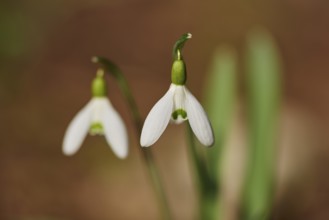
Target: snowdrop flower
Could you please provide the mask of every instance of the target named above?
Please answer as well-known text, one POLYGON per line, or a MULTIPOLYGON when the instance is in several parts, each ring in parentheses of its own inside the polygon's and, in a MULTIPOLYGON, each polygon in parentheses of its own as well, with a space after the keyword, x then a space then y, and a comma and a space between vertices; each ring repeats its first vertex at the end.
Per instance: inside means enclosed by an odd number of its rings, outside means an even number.
POLYGON ((84 140, 88 132, 92 135, 104 135, 107 142, 118 157, 124 159, 128 153, 128 139, 126 129, 122 119, 106 96, 106 83, 104 77, 104 73, 102 69, 98 70, 96 78, 92 81, 92 99, 87 104, 87 105, 80 110, 70 123, 65 134, 63 144, 63 153, 66 155, 72 155, 78 151, 84 140))
POLYGON ((147 147, 153 145, 159 138, 167 126, 170 120, 175 123, 179 124, 186 120, 188 120, 191 127, 198 140, 205 146, 211 146, 214 141, 214 137, 211 125, 204 110, 201 105, 185 86, 186 80, 186 69, 185 64, 178 49, 177 59, 174 62, 172 68, 172 82, 168 91, 153 107, 145 120, 141 135, 140 143, 142 147, 147 147))

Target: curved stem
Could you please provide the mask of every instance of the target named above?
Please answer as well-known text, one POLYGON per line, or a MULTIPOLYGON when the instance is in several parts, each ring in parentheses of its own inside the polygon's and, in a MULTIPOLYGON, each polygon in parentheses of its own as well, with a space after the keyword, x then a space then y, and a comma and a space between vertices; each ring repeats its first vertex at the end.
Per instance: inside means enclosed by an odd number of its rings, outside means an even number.
POLYGON ((173 50, 173 59, 176 60, 180 60, 181 58, 181 52, 185 44, 185 43, 187 40, 192 38, 192 34, 190 33, 186 33, 184 34, 178 39, 174 45, 173 50))
MULTIPOLYGON (((130 109, 134 122, 137 133, 139 137, 141 134, 143 123, 136 103, 126 79, 117 65, 107 59, 103 57, 93 57, 91 62, 101 65, 105 69, 107 73, 111 74, 117 81, 122 92, 125 97, 130 109)), ((172 219, 170 210, 162 182, 158 169, 155 163, 154 156, 149 148, 140 148, 147 168, 152 181, 153 185, 159 204, 162 214, 164 220, 168 220, 172 219)))

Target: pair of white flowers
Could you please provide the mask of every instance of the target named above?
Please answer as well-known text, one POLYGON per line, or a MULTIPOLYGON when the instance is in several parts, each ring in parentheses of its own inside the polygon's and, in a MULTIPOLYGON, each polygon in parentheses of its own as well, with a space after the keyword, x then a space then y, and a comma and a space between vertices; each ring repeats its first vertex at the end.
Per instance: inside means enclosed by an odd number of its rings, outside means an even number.
MULTIPOLYGON (((167 92, 153 107, 145 120, 140 139, 140 145, 143 147, 148 147, 154 144, 160 137, 169 123, 169 121, 179 124, 186 120, 188 120, 193 131, 196 136, 201 143, 206 146, 212 146, 214 139, 212 128, 206 114, 201 105, 185 86, 186 77, 185 64, 183 60, 179 59, 174 62, 172 70, 172 84, 167 92)), ((126 128, 122 119, 118 113, 113 107, 106 95, 106 84, 103 71, 99 70, 96 77, 92 83, 92 93, 93 97, 83 109, 79 111, 70 123, 65 134, 63 144, 63 151, 65 155, 71 155, 77 152, 82 144, 88 132, 92 135, 104 135, 107 142, 115 154, 120 158, 125 158, 128 154, 128 137, 126 128)))

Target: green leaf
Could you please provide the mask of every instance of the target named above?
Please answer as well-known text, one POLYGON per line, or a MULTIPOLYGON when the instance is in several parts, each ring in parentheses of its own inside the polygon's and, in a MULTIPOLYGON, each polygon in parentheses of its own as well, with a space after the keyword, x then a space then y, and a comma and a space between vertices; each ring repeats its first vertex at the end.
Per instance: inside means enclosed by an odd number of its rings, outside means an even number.
POLYGON ((199 164, 199 176, 201 184, 200 207, 200 219, 211 220, 220 219, 222 210, 219 197, 220 193, 220 187, 219 172, 223 149, 226 141, 232 120, 234 105, 236 98, 236 82, 237 60, 234 50, 227 46, 221 46, 216 52, 213 57, 212 63, 208 78, 206 82, 206 90, 205 95, 206 103, 205 107, 209 118, 212 124, 215 138, 215 143, 213 147, 205 149, 203 152, 196 152, 199 153, 205 153, 204 157, 200 157, 200 161, 205 163, 199 164))
POLYGON ((210 173, 216 180, 218 177, 223 149, 232 123, 232 118, 236 101, 236 90, 237 84, 236 80, 237 64, 237 59, 235 51, 227 45, 224 45, 217 50, 213 57, 212 65, 209 76, 207 80, 205 97, 208 116, 212 124, 215 138, 215 143, 213 148, 207 149, 210 173))
POLYGON ((249 154, 247 170, 247 174, 242 211, 242 219, 252 220, 267 219, 272 205, 274 183, 274 169, 276 146, 276 137, 280 103, 281 83, 281 63, 277 48, 270 34, 261 28, 253 31, 248 35, 247 42, 247 52, 246 63, 247 71, 248 109, 249 122, 248 126, 249 136, 249 154))

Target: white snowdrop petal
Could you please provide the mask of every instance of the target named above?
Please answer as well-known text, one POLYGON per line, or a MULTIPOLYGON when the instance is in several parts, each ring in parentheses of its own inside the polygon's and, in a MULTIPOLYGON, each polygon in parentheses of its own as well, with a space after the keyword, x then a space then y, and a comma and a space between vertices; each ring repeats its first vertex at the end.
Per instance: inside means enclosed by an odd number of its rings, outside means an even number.
POLYGON ((126 158, 128 154, 128 137, 126 128, 124 123, 122 119, 118 113, 113 107, 109 100, 106 98, 104 98, 104 106, 102 118, 101 118, 104 131, 104 133, 106 140, 112 149, 116 156, 122 159, 126 158))
POLYGON ((214 142, 214 137, 211 125, 205 112, 202 106, 201 105, 193 95, 189 92, 187 88, 185 89, 186 93, 186 101, 185 105, 188 119, 191 127, 194 133, 198 139, 203 145, 207 146, 211 146, 214 142))
POLYGON ((90 127, 91 117, 93 105, 93 100, 91 100, 84 108, 79 111, 70 123, 65 133, 63 143, 62 149, 64 154, 70 156, 68 155, 72 155, 78 151, 84 140, 86 135, 87 134, 90 127))
POLYGON ((169 90, 167 92, 153 107, 147 117, 144 123, 141 135, 140 143, 142 147, 148 147, 154 144, 159 138, 164 131, 168 124, 171 117, 172 112, 173 108, 173 100, 174 90, 175 90, 174 86, 171 86, 169 90))

